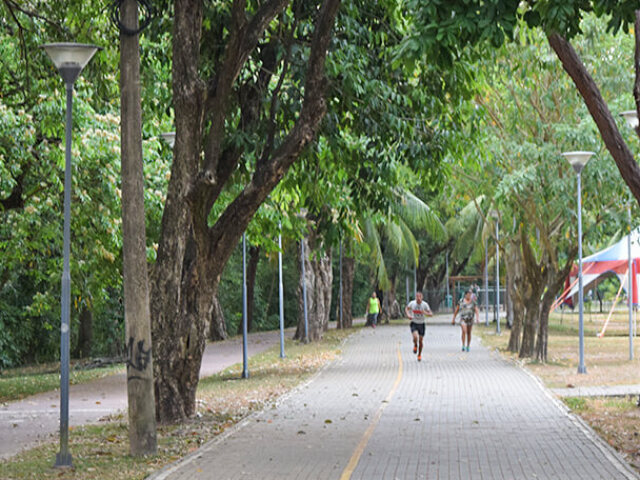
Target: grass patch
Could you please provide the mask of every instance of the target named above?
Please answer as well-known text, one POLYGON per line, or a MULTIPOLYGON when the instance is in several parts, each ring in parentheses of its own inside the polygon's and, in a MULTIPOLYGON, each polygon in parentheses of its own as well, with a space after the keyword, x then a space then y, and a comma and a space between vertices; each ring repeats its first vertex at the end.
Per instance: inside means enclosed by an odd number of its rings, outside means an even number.
POLYGON ((568 397, 564 399, 565 404, 574 412, 578 412, 586 408, 586 401, 585 397, 568 397))
MULTIPOLYGON (((19 400, 28 396, 57 389, 60 385, 59 364, 49 364, 41 366, 7 370, 0 374, 0 403, 19 400)), ((123 365, 105 367, 88 369, 70 369, 69 376, 70 384, 76 384, 83 383, 117 373, 126 371, 123 365)))
MULTIPOLYGON (((474 329, 482 338, 483 343, 492 349, 496 349, 507 357, 524 364, 531 372, 540 377, 549 388, 565 388, 591 386, 635 384, 639 383, 638 371, 640 370, 640 338, 636 338, 634 344, 634 360, 629 362, 629 336, 609 335, 609 331, 602 339, 594 335, 585 334, 585 363, 588 375, 577 374, 579 356, 577 326, 574 334, 572 325, 567 325, 572 320, 578 321, 565 315, 563 328, 549 328, 547 363, 537 362, 533 359, 520 359, 517 354, 506 351, 511 331, 505 328, 501 335, 495 335, 495 326, 477 325, 474 329)), ((551 318, 550 326, 557 326, 558 319, 551 318)), ((620 327, 620 318, 614 326, 620 327)), ((619 327, 617 332, 623 331, 619 327)))
POLYGON ((252 412, 260 409, 308 378, 321 367, 338 355, 343 341, 353 330, 343 331, 329 330, 322 341, 304 345, 288 340, 286 346, 286 359, 279 359, 279 345, 249 359, 249 379, 240 380, 242 365, 238 364, 216 375, 201 380, 197 396, 198 410, 196 417, 181 425, 158 427, 158 455, 144 458, 132 458, 128 452, 128 429, 125 418, 117 417, 102 424, 70 429, 70 451, 73 456, 74 470, 60 470, 52 468, 58 448, 57 440, 27 451, 1 463, 2 480, 34 479, 45 480, 61 479, 68 480, 141 480, 158 469, 187 455, 252 412))
POLYGON ((636 407, 637 397, 593 397, 580 399, 579 406, 576 410, 572 405, 576 399, 569 398, 565 399, 565 403, 585 420, 602 438, 619 452, 636 470, 640 470, 640 408, 636 407))

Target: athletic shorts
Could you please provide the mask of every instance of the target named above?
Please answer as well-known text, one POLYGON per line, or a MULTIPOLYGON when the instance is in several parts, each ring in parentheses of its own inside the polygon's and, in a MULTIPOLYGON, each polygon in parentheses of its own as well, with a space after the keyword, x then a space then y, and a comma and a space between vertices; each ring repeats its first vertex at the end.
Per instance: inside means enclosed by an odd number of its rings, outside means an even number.
POLYGON ((410 323, 410 327, 412 334, 414 331, 418 332, 419 336, 424 337, 425 333, 425 323, 418 323, 412 322, 410 323))

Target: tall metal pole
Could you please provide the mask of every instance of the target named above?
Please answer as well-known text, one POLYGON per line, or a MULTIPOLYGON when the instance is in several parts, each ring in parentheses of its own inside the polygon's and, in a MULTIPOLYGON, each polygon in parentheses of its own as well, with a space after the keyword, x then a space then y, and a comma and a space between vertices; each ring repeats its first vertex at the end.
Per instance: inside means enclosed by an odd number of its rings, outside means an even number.
POLYGON ((408 275, 405 275, 406 297, 406 304, 408 304, 411 300, 410 296, 409 277, 408 275))
POLYGON ((582 226, 581 203, 581 173, 577 171, 577 192, 578 214, 578 249, 579 263, 579 359, 578 374, 586 374, 586 367, 584 361, 584 329, 583 306, 583 286, 582 253, 582 226))
POLYGON ((242 323, 243 345, 243 367, 242 378, 249 378, 248 363, 248 347, 247 343, 248 329, 247 306, 246 264, 246 233, 243 233, 242 242, 242 264, 243 276, 242 299, 242 323))
POLYGON ((485 300, 484 305, 485 303, 485 325, 489 327, 489 299, 488 290, 489 286, 488 281, 488 242, 485 242, 485 257, 484 276, 484 280, 485 300))
POLYGON ((496 215, 496 227, 495 225, 496 233, 496 296, 496 333, 499 334, 501 333, 500 320, 500 291, 499 256, 499 225, 498 218, 496 215))
MULTIPOLYGON (((283 288, 283 273, 282 250, 282 235, 283 234, 279 233, 278 240, 278 245, 279 249, 278 254, 279 280, 279 315, 280 337, 280 358, 285 358, 284 339, 284 311, 283 288)), ((280 233, 282 228, 281 223, 279 223, 280 233)))
MULTIPOLYGON (((447 307, 449 307, 450 294, 449 277, 449 254, 447 250, 446 255, 446 297, 447 307)), ((453 305, 450 306, 453 308, 453 305)))
POLYGON ((418 292, 417 277, 417 267, 414 263, 413 275, 414 289, 414 296, 415 298, 415 294, 418 292))
POLYGON ((339 310, 339 327, 344 329, 343 316, 343 277, 342 273, 343 255, 343 247, 342 240, 340 240, 339 261, 339 303, 340 301, 339 310))
POLYGON ((72 466, 72 458, 68 448, 69 428, 69 375, 70 343, 70 220, 71 190, 72 186, 71 177, 72 119, 73 83, 66 83, 66 116, 65 139, 64 214, 63 239, 63 271, 61 285, 61 365, 60 388, 60 451, 56 456, 56 466, 72 466))
POLYGON ((304 342, 307 343, 309 339, 308 334, 308 318, 307 295, 306 281, 305 270, 305 252, 304 237, 301 241, 301 267, 302 279, 303 301, 304 327, 304 342))
POLYGON ((71 169, 73 85, 84 67, 90 60, 99 48, 93 45, 88 45, 69 43, 56 43, 41 46, 51 58, 64 82, 66 90, 65 149, 65 157, 63 242, 63 269, 61 281, 61 289, 60 360, 61 364, 60 383, 60 452, 56 454, 55 467, 72 467, 72 458, 68 450, 69 424, 69 386, 70 300, 70 216, 72 181, 71 177, 72 173, 71 169))
POLYGON ((634 356, 633 347, 633 316, 632 312, 633 306, 633 280, 632 257, 631 235, 632 231, 631 206, 630 200, 627 207, 629 224, 628 247, 628 304, 629 350, 629 360, 633 360, 634 356))

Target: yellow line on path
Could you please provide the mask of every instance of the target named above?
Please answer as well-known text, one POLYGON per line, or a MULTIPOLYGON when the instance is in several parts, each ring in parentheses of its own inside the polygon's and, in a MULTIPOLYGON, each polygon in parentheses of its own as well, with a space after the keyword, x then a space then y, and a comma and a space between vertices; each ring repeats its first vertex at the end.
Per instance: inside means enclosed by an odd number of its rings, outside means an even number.
POLYGON ((396 379, 389 393, 384 401, 377 411, 371 423, 365 432, 361 440, 357 446, 349 462, 341 475, 340 480, 349 480, 358 464, 359 460, 365 449, 381 417, 384 410, 391 400, 397 390, 403 375, 403 363, 399 345, 399 343, 397 349, 398 367, 398 371, 396 379))

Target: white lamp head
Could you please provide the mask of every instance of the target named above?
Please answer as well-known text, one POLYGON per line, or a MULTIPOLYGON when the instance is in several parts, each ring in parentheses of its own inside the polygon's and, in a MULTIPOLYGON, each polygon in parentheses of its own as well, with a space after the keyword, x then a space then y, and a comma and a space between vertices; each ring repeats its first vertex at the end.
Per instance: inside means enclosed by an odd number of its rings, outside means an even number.
POLYGON ((621 115, 625 120, 627 124, 630 128, 635 129, 639 124, 637 112, 636 110, 627 110, 629 111, 624 111, 620 113, 620 117, 621 115))
POLYGON ((67 43, 54 43, 41 46, 46 52, 51 59, 66 83, 74 83, 78 76, 94 55, 101 48, 94 45, 87 44, 67 43))
POLYGON ((170 147, 171 148, 173 148, 175 143, 175 132, 165 132, 167 133, 162 133, 160 136, 165 140, 170 147))
POLYGON ((561 153, 569 162, 577 174, 580 174, 582 170, 589 160, 596 152, 584 151, 575 151, 571 152, 567 152, 561 153))

